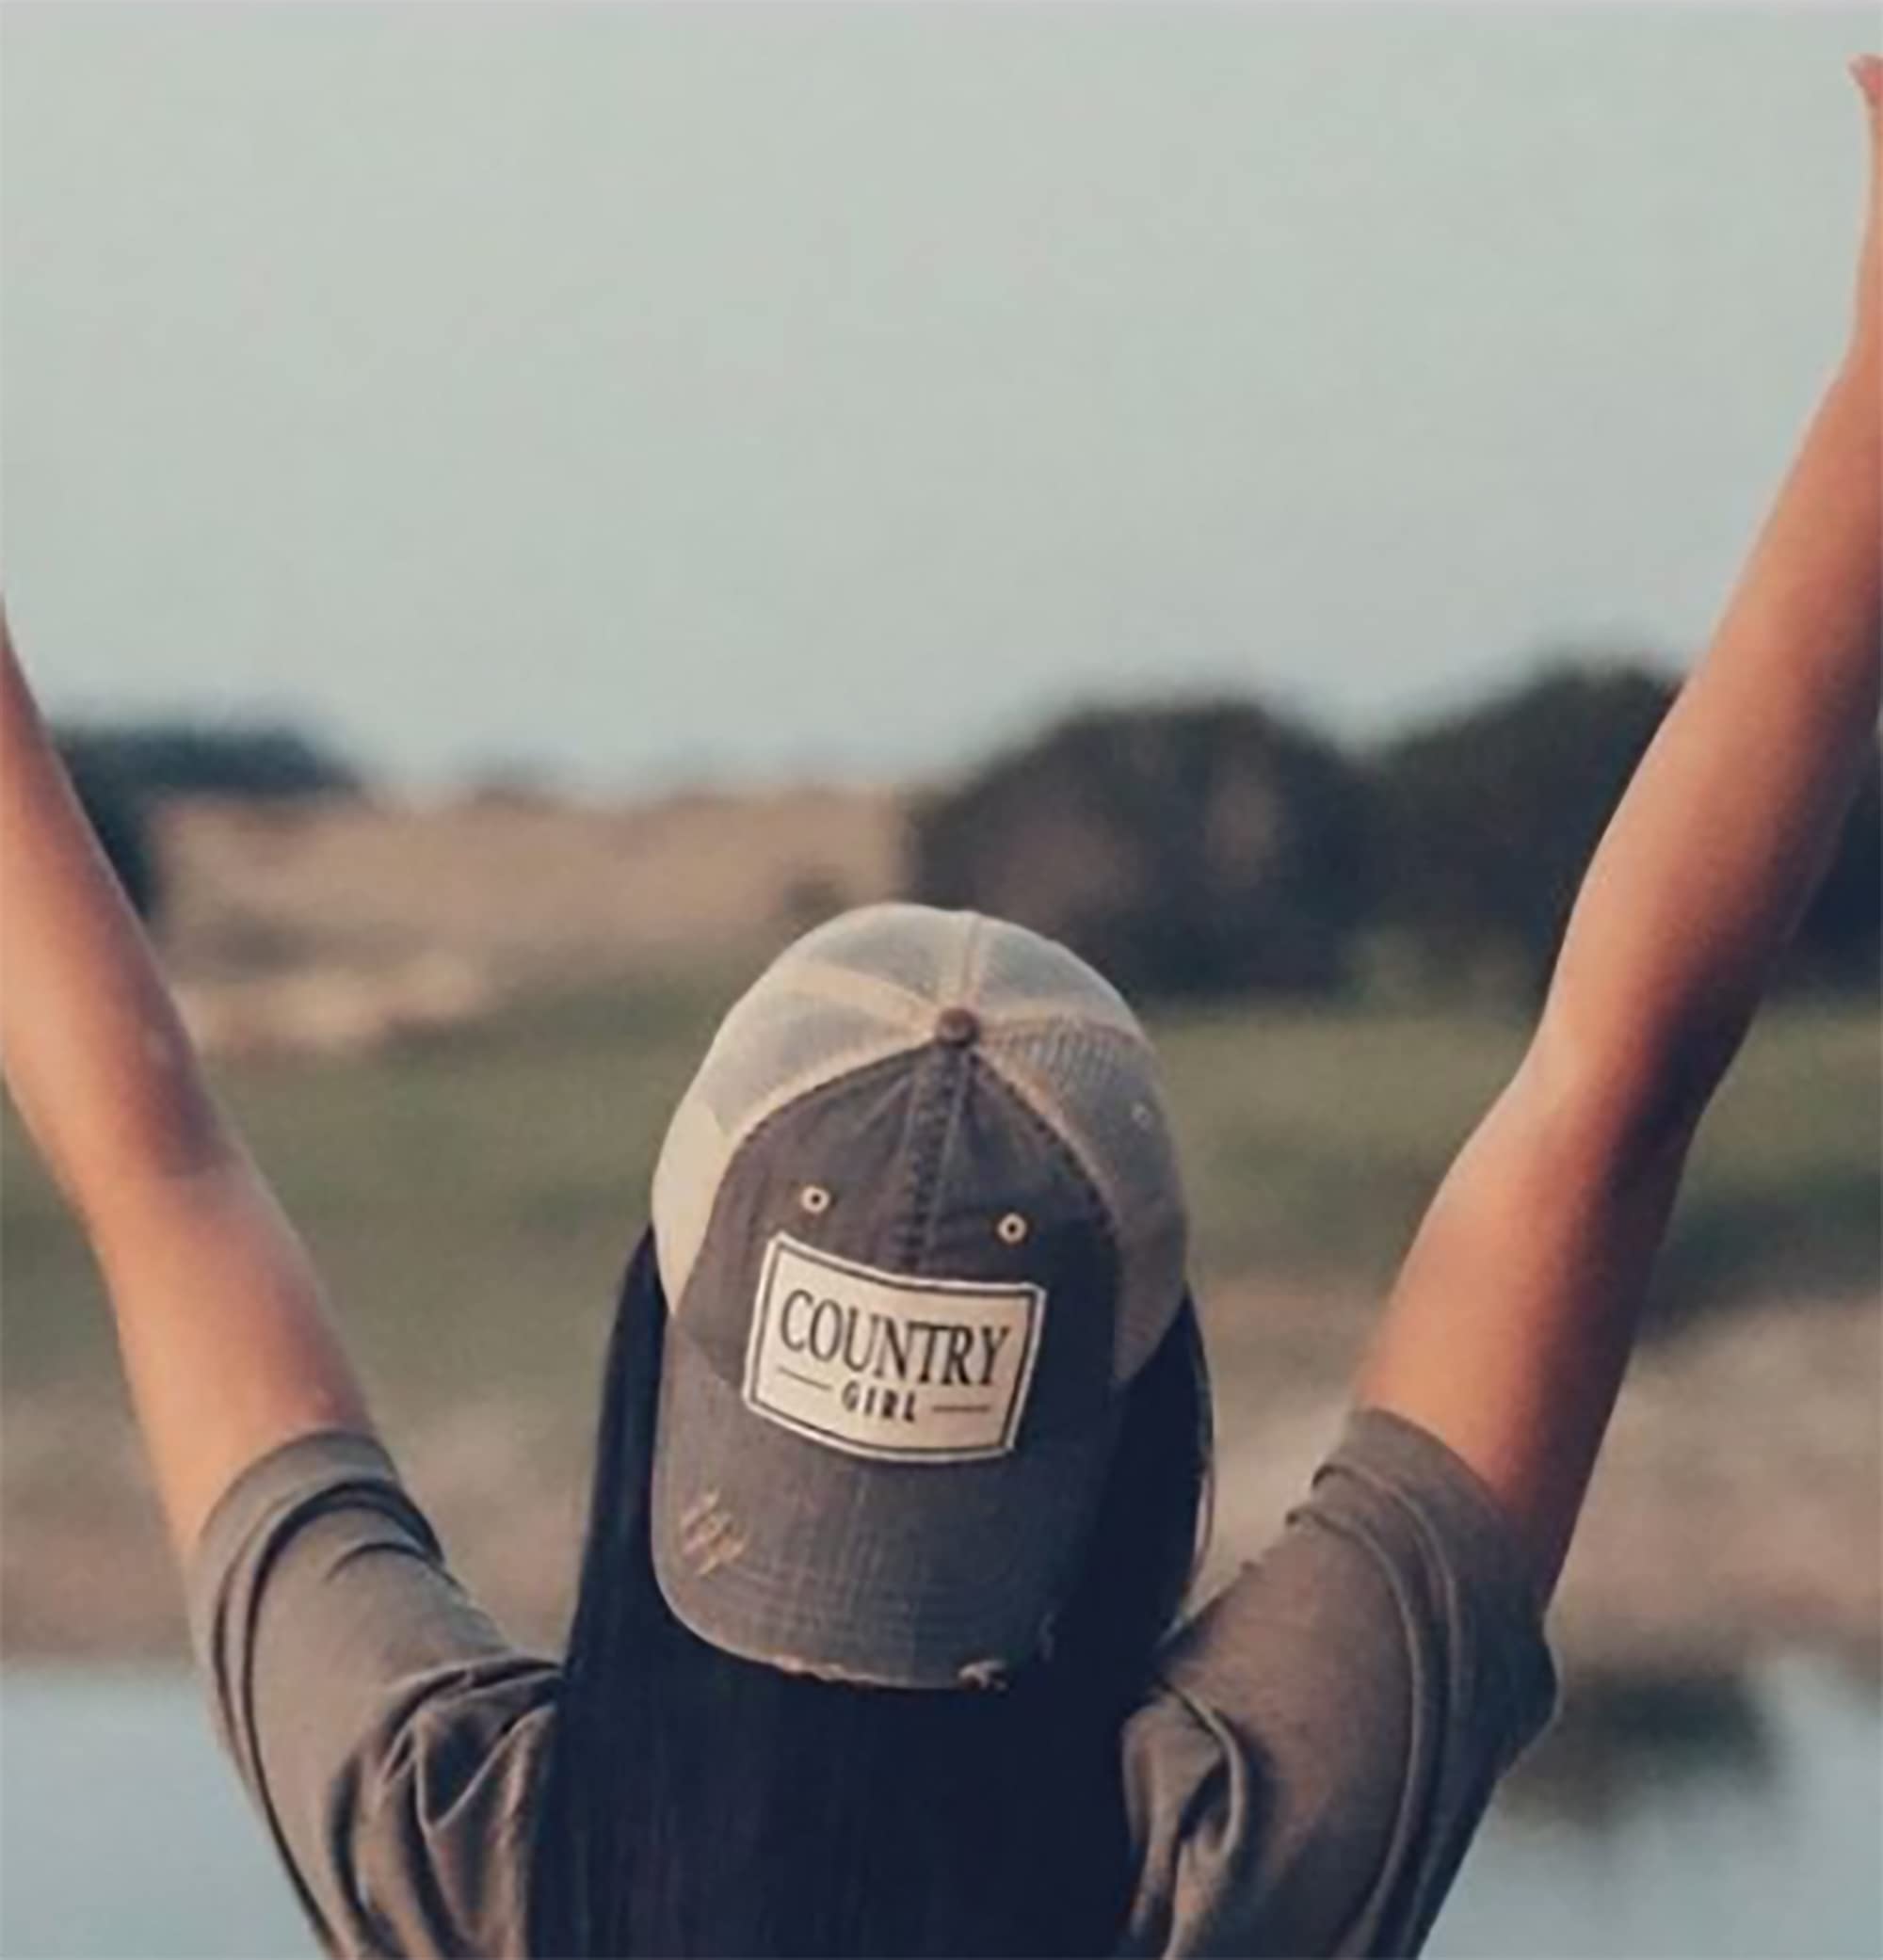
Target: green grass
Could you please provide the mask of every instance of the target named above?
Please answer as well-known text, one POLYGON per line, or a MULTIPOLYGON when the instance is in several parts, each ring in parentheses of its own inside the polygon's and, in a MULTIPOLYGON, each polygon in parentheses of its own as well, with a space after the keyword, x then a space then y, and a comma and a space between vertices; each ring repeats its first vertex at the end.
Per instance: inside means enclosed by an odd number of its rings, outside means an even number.
MULTIPOLYGON (((1528 1030, 1520 1021, 1433 1013, 1254 1009, 1166 1021, 1157 1030, 1207 1270, 1260 1267, 1353 1279, 1376 1290, 1390 1281, 1440 1176, 1517 1062, 1528 1030)), ((1878 1102, 1883 1035, 1875 1010, 1852 1002, 1797 1003, 1767 1009, 1710 1110, 1695 1147, 1656 1278, 1655 1312, 1666 1321, 1791 1288, 1875 1289, 1882 1261, 1878 1102)))
MULTIPOLYGON (((224 1074, 226 1097, 314 1251, 371 1376, 391 1403, 410 1406, 496 1385, 587 1410, 617 1274, 645 1214, 645 1194, 664 1121, 740 976, 717 974, 528 1004, 475 1030, 385 1055, 338 1063, 254 1065, 224 1074)), ((1196 1214, 1199 1268, 1204 1277, 1259 1269, 1374 1292, 1385 1288, 1447 1163, 1516 1060, 1523 1032, 1515 1022, 1412 1011, 1244 1008, 1167 1016, 1155 1028, 1196 1214)), ((1656 1284, 1667 1319, 1790 1288, 1875 1290, 1879 1265, 1878 1020, 1859 1004, 1787 1004, 1765 1014, 1702 1131, 1656 1284)), ((0 1212, 5 1286, 0 1349, 8 1401, 55 1381, 108 1381, 113 1364, 97 1287, 79 1240, 8 1116, 0 1212)))

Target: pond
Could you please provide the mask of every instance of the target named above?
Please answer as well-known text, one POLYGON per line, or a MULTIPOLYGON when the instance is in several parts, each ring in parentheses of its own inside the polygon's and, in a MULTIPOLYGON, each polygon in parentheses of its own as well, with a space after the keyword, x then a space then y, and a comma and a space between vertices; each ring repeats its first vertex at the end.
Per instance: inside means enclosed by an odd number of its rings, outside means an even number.
MULTIPOLYGON (((1472 1956, 1714 1956, 1791 1954, 1871 1960, 1883 1950, 1883 1901, 1877 1850, 1883 1821, 1883 1714, 1873 1688, 1807 1663, 1787 1663, 1746 1676, 1680 1678, 1586 1698, 1501 1799, 1466 1864, 1427 1952, 1459 1960, 1472 1956)), ((311 1955, 315 1951, 274 1867, 263 1835, 214 1744, 195 1683, 180 1674, 32 1668, 0 1674, 0 1951, 10 1956, 139 1956, 139 1960, 311 1955)))

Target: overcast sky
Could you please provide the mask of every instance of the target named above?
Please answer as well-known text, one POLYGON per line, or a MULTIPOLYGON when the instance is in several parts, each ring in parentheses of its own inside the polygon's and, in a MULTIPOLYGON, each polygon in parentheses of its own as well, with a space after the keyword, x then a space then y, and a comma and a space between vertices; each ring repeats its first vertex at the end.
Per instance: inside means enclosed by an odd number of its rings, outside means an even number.
POLYGON ((55 710, 303 713, 372 764, 419 782, 515 761, 562 767, 598 789, 827 770, 878 777, 953 766, 1079 698, 1231 683, 1358 739, 1522 674, 1548 647, 1604 643, 1686 664, 1701 646, 1847 327, 1861 208, 1863 122, 1844 58, 1879 39, 1874 7, 1025 6, 6 7, 0 76, 0 391, 6 574, 16 632, 55 710))

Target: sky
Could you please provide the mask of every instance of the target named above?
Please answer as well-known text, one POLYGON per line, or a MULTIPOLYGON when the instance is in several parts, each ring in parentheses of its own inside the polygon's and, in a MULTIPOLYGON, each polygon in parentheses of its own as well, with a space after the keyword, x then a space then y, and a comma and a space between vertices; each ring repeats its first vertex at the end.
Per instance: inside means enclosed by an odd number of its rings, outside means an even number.
POLYGON ((1360 743, 1519 680, 1563 649, 1636 653, 1681 670, 1701 651, 1848 329, 1864 185, 1862 113, 1843 60, 1883 40, 1873 7, 977 5, 13 5, 0 12, 0 546, 12 624, 42 697, 58 715, 289 715, 411 788, 529 769, 606 795, 699 782, 945 775, 1081 701, 1231 690, 1360 743))

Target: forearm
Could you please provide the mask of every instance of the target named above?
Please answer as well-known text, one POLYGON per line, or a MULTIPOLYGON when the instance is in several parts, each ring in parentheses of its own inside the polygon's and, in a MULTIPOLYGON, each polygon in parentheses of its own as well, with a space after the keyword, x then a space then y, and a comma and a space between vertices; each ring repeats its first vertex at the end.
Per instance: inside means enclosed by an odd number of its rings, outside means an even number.
POLYGON ((142 930, 92 836, 19 670, 0 619, 0 1043, 8 1084, 27 1127, 78 1211, 111 1298, 132 1396, 152 1458, 159 1498, 179 1550, 188 1549, 216 1499, 245 1464, 289 1438, 323 1427, 370 1428, 367 1407, 329 1315, 309 1257, 230 1127, 220 1117, 142 930))
POLYGON ((1830 857, 1875 746, 1883 660, 1883 447, 1875 350, 1860 342, 1826 394, 1704 656, 1666 716, 1599 845, 1571 915, 1538 1038, 1582 1072, 1618 1073, 1646 1086, 1642 1121, 1693 1122, 1735 1053, 1769 977, 1830 857))
POLYGON ((0 1048, 9 1089, 29 1132, 82 1214, 126 1177, 197 1171, 232 1148, 148 941, 89 828, 8 646, 0 647, 0 1048))

